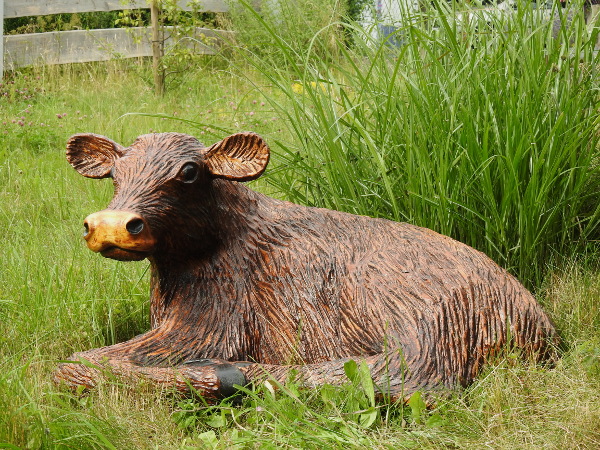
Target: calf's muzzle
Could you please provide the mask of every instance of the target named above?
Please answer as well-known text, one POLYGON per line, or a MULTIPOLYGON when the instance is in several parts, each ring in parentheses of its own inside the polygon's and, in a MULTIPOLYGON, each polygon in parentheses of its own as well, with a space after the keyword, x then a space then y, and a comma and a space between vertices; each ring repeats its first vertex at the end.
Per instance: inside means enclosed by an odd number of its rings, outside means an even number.
POLYGON ((84 238, 87 242, 88 247, 95 252, 100 252, 103 256, 120 260, 140 260, 150 255, 155 250, 156 242, 147 223, 141 215, 132 212, 107 209, 91 214, 84 221, 84 238))

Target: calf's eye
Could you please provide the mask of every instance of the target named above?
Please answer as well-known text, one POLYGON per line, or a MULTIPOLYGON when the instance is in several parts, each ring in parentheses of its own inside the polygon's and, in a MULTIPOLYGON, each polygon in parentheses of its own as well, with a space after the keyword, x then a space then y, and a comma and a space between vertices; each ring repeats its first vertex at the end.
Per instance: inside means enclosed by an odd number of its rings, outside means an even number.
POLYGON ((184 164, 179 173, 179 178, 185 183, 192 183, 198 179, 199 174, 200 170, 198 165, 194 163, 189 162, 189 163, 184 164))

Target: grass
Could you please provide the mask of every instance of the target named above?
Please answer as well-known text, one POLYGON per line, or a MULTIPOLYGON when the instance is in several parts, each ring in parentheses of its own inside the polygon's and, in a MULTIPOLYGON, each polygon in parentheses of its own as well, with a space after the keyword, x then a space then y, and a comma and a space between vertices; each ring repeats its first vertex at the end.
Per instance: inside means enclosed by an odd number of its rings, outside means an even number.
MULTIPOLYGON (((467 32, 466 41, 452 40, 453 23, 437 29, 405 27, 414 39, 437 37, 425 53, 410 45, 396 50, 357 41, 357 64, 322 66, 308 54, 291 54, 286 69, 269 71, 251 56, 239 63, 249 77, 221 63, 187 72, 162 100, 152 96, 146 63, 122 62, 32 69, 9 76, 0 91, 0 176, 0 447, 17 448, 421 448, 596 448, 600 447, 600 275, 594 222, 597 194, 594 187, 597 122, 595 57, 583 41, 574 44, 582 61, 548 38, 516 26, 516 35, 525 37, 523 45, 513 38, 483 46, 484 35, 467 32), (64 145, 70 134, 89 131, 106 135, 124 144, 151 130, 189 132, 211 144, 228 132, 253 129, 266 137, 276 154, 265 181, 253 187, 299 202, 413 221, 470 239, 485 231, 478 244, 516 272, 523 271, 563 337, 561 357, 554 366, 534 365, 509 353, 499 356, 471 386, 427 410, 416 395, 408 405, 374 405, 369 380, 357 374, 347 387, 301 390, 292 382, 274 389, 267 384, 249 390, 243 400, 228 400, 210 407, 198 399, 181 399, 147 385, 129 386, 109 381, 86 396, 71 395, 50 382, 56 363, 74 352, 126 340, 148 329, 148 263, 124 263, 103 259, 86 249, 81 238, 83 217, 106 206, 113 191, 110 182, 83 179, 64 160, 64 145)), ((278 58, 288 47, 278 47, 278 58)))

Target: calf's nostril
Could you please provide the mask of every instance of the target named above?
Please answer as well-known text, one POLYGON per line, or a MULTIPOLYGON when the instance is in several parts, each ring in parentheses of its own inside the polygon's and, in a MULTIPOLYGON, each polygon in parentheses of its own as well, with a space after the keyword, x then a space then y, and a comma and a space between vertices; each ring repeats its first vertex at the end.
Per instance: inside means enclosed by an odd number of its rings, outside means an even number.
POLYGON ((134 235, 138 234, 142 232, 144 228, 144 224, 142 220, 137 218, 131 220, 126 224, 126 228, 129 233, 134 235))
POLYGON ((86 237, 89 233, 89 226, 86 220, 83 225, 84 225, 84 231, 83 236, 86 237))

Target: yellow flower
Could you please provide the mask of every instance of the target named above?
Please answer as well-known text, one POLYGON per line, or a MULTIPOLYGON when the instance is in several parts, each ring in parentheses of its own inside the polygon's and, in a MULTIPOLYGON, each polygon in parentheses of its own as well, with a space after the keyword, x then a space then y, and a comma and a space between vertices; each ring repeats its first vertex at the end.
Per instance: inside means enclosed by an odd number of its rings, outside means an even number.
POLYGON ((303 93, 304 89, 303 85, 299 83, 295 82, 297 83, 293 83, 292 86, 291 86, 294 93, 299 94, 303 93))

